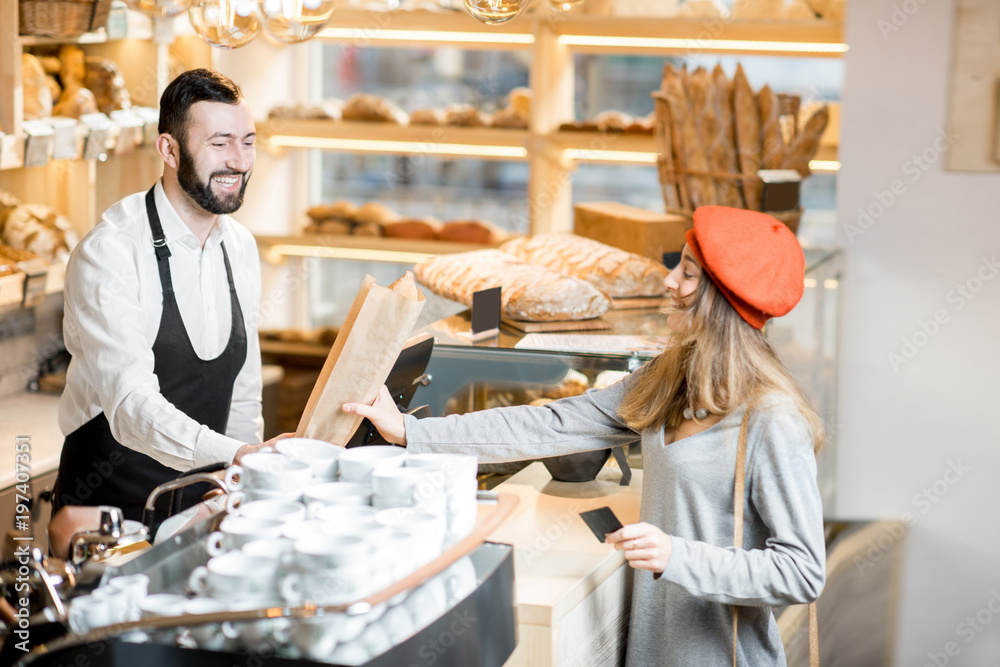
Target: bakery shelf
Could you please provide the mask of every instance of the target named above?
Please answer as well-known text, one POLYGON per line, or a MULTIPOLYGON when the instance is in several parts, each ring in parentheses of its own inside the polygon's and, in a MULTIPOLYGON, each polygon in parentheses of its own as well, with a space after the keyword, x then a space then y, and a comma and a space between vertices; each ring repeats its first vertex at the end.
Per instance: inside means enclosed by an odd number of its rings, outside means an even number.
POLYGON ((797 57, 841 57, 846 50, 841 22, 822 20, 787 22, 763 21, 743 21, 669 18, 665 19, 582 16, 551 23, 559 38, 559 42, 578 52, 638 55, 661 55, 684 53, 715 53, 733 55, 763 55, 797 57))
POLYGON ((361 153, 404 154, 421 154, 517 161, 528 159, 528 131, 493 128, 477 128, 450 126, 400 126, 387 123, 272 119, 258 124, 269 143, 276 146, 300 148, 316 148, 361 153))
POLYGON ((59 45, 68 44, 84 45, 91 44, 102 44, 109 41, 105 32, 97 32, 85 33, 77 37, 52 37, 25 35, 21 35, 18 39, 23 46, 59 45))
POLYGON ((581 52, 653 55, 694 52, 742 55, 773 55, 803 57, 840 57, 846 50, 841 22, 825 20, 785 22, 717 20, 641 17, 584 16, 569 18, 544 12, 529 15, 503 26, 489 26, 479 23, 463 12, 397 11, 391 12, 350 10, 337 13, 336 25, 319 33, 322 38, 350 42, 358 46, 396 46, 400 47, 446 45, 474 49, 496 50, 531 48, 541 30, 557 33, 561 43, 581 52))
POLYGON ((593 131, 560 131, 548 136, 554 145, 564 151, 565 157, 581 162, 610 162, 632 164, 656 164, 656 149, 652 133, 617 133, 593 131))
POLYGON ((356 46, 402 47, 446 45, 479 50, 515 50, 531 48, 535 40, 531 22, 524 20, 514 21, 506 25, 488 26, 477 21, 463 11, 447 12, 419 11, 380 11, 346 10, 337 12, 334 25, 319 33, 320 38, 350 43, 356 46))
POLYGON ((23 301, 25 274, 20 272, 16 272, 5 276, 0 276, 0 308, 19 304, 23 301))
POLYGON ((256 236, 258 244, 267 260, 278 262, 281 258, 294 256, 365 261, 384 261, 406 263, 418 263, 438 254, 455 253, 492 248, 496 245, 473 244, 444 241, 400 239, 396 238, 326 235, 322 236, 256 236))

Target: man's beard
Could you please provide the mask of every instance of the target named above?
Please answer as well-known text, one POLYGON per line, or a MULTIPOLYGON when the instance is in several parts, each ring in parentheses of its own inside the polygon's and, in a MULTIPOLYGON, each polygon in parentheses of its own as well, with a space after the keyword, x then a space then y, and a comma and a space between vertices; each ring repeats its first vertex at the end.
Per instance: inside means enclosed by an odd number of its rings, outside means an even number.
POLYGON ((216 215, 231 214, 238 210, 243 203, 245 190, 249 180, 249 174, 228 170, 220 170, 210 175, 206 182, 200 182, 195 168, 194 159, 183 144, 179 141, 179 165, 177 173, 178 182, 191 199, 207 212, 216 215), (241 178, 242 184, 239 192, 229 195, 224 199, 219 198, 212 190, 211 185, 212 179, 219 176, 236 176, 241 178))

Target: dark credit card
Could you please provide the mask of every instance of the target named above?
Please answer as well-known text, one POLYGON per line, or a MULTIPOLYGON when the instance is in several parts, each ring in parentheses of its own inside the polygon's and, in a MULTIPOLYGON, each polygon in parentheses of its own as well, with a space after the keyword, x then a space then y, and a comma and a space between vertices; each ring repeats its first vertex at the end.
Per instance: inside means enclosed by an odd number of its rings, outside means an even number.
POLYGON ((593 510, 580 513, 580 516, 592 531, 600 542, 604 542, 607 534, 617 531, 623 527, 621 523, 609 507, 603 507, 593 510))

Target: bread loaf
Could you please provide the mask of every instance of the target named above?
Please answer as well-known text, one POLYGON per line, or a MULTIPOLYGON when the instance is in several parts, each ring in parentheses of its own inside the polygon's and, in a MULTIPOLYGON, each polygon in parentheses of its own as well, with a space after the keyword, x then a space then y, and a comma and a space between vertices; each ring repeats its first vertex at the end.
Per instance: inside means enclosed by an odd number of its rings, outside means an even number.
POLYGON ((491 119, 489 115, 468 104, 455 104, 446 108, 444 114, 444 123, 447 125, 477 127, 482 127, 490 125, 491 119))
POLYGON ((536 236, 515 238, 499 247, 502 251, 528 262, 542 266, 588 282, 611 297, 657 296, 666 293, 663 282, 668 272, 663 265, 638 255, 586 238, 570 234, 541 234, 536 236))
POLYGON ((76 245, 77 237, 69 220, 53 207, 41 204, 22 204, 8 214, 3 225, 3 242, 16 249, 27 250, 50 262, 67 260, 69 253, 76 245))
POLYGON ((398 220, 400 217, 396 212, 384 205, 374 202, 368 202, 357 209, 354 218, 355 222, 363 224, 374 223, 381 225, 389 224, 398 220))
POLYGON ((86 56, 82 49, 74 45, 62 45, 59 51, 59 59, 61 66, 59 71, 61 84, 65 88, 84 87, 87 74, 86 65, 86 56))
POLYGON ((780 106, 777 96, 766 83, 758 94, 758 100, 761 122, 761 132, 763 144, 763 151, 762 164, 764 169, 779 169, 784 162, 785 154, 785 146, 779 121, 780 111, 780 106))
POLYGON ((117 64, 113 60, 106 58, 87 58, 85 86, 93 92, 99 109, 102 113, 109 114, 113 111, 132 108, 131 100, 123 74, 117 64))
MULTIPOLYGON (((732 174, 739 173, 733 116, 733 93, 732 82, 725 74, 720 64, 715 66, 711 76, 719 139, 715 161, 722 165, 722 172, 732 174)), ((717 182, 720 204, 739 208, 744 208, 742 193, 739 180, 721 179, 717 182)))
POLYGON ((405 219, 385 225, 383 229, 384 236, 391 238, 415 239, 432 240, 437 238, 438 229, 440 228, 440 223, 429 219, 405 219))
POLYGON ((628 114, 620 111, 608 110, 599 113, 593 118, 593 122, 597 125, 598 129, 603 132, 622 132, 633 123, 633 118, 628 114))
POLYGON ((52 116, 53 100, 45 72, 39 60, 34 55, 23 53, 22 60, 23 108, 24 112, 23 117, 27 120, 46 118, 52 116))
POLYGON ((82 115, 86 114, 95 113, 99 111, 95 97, 89 89, 81 87, 69 88, 64 90, 53 110, 53 115, 79 119, 82 115))
POLYGON ((512 129, 528 129, 528 116, 524 114, 520 111, 511 107, 507 107, 494 113, 492 119, 492 125, 496 127, 512 129))
POLYGON ((483 221, 471 220, 453 221, 445 223, 438 233, 439 240, 465 243, 486 244, 494 243, 501 237, 502 232, 492 225, 483 221))
POLYGON ((443 111, 437 109, 427 108, 423 108, 411 112, 410 117, 410 125, 442 125, 444 122, 444 116, 443 111))
POLYGON ((508 99, 508 106, 521 113, 526 117, 530 117, 531 109, 531 105, 533 94, 530 88, 522 87, 516 87, 509 92, 508 99))
POLYGON ((740 171, 745 178, 742 186, 747 209, 760 211, 763 187, 756 175, 761 166, 760 117, 756 99, 744 72, 738 64, 733 80, 734 118, 740 171))
MULTIPOLYGON (((708 172, 708 163, 704 148, 699 140, 691 107, 683 82, 686 75, 685 71, 679 72, 669 65, 664 69, 663 90, 669 104, 674 133, 672 137, 675 154, 678 156, 677 164, 688 170, 698 172, 708 172)), ((691 175, 685 177, 690 205, 692 209, 698 206, 716 204, 715 190, 711 177, 691 175)))
POLYGON ((795 138, 788 148, 782 168, 795 169, 804 177, 808 176, 811 172, 809 163, 818 150, 820 140, 829 120, 829 109, 824 105, 810 116, 803 129, 795 138))
MULTIPOLYGON (((692 114, 695 121, 698 141, 704 152, 707 165, 707 171, 715 173, 723 173, 726 165, 715 111, 715 98, 714 85, 711 77, 705 69, 699 67, 691 76, 689 92, 692 114)), ((723 203, 721 197, 720 184, 727 185, 708 177, 705 187, 712 186, 714 201, 723 203)), ((731 193, 731 188, 722 188, 731 193)))
POLYGON ((506 318, 527 321, 551 321, 591 319, 604 314, 612 306, 607 296, 588 283, 523 261, 496 250, 482 250, 465 253, 438 255, 417 266, 415 272, 418 280, 434 292, 446 298, 471 306, 474 292, 495 287, 501 287, 501 312, 506 318))
POLYGON ((363 93, 357 93, 347 100, 342 111, 342 117, 344 121, 384 122, 400 125, 407 125, 409 121, 408 115, 401 109, 387 100, 374 95, 363 93))

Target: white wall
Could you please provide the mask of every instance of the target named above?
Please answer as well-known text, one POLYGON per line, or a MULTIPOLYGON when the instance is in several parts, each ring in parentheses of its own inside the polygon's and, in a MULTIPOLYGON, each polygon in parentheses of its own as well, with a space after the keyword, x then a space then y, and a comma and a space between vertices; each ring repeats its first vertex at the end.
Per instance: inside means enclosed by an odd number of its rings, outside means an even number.
POLYGON ((932 155, 938 133, 946 132, 954 6, 952 0, 851 0, 848 21, 848 51, 843 102, 838 210, 840 242, 846 249, 847 275, 843 283, 843 343, 841 347, 837 516, 845 518, 909 518, 913 523, 905 548, 895 665, 997 665, 1000 654, 1000 614, 988 609, 1000 610, 1000 393, 996 388, 1000 369, 1000 279, 996 269, 983 269, 983 258, 1000 258, 1000 175, 945 172, 940 158, 922 172, 911 159, 927 150, 932 155), (897 197, 864 231, 857 227, 859 208, 870 208, 897 181, 897 197), (890 21, 894 6, 914 10, 897 30, 883 34, 878 21, 890 21), (972 279, 977 292, 969 301, 950 291, 972 279), (903 337, 919 344, 903 357, 903 337), (928 324, 937 313, 945 323, 936 328, 928 324), (906 360, 892 368, 890 352, 906 360), (991 279, 975 284, 979 270, 991 279), (980 616, 975 629, 965 619, 980 616), (949 471, 953 464, 962 466, 961 474, 949 471), (933 335, 921 336, 921 322, 933 335))

